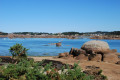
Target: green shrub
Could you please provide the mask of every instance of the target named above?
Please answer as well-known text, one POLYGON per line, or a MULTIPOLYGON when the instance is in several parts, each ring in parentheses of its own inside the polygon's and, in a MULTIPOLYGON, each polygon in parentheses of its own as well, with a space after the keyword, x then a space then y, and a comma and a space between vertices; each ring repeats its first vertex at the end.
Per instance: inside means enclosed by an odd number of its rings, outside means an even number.
POLYGON ((9 65, 5 67, 3 66, 2 70, 1 68, 0 76, 1 80, 4 79, 2 80, 16 79, 20 79, 20 78, 24 80, 90 80, 94 79, 90 76, 87 76, 85 73, 81 72, 81 71, 80 67, 76 64, 75 64, 73 69, 70 69, 69 66, 67 71, 66 72, 63 66, 61 74, 53 67, 50 65, 53 63, 48 64, 45 66, 43 67, 38 65, 42 64, 42 61, 41 63, 37 63, 36 61, 36 63, 33 61, 29 61, 22 59, 21 60, 18 64, 9 64, 9 65))
POLYGON ((107 76, 103 75, 100 76, 104 79, 102 80, 106 80, 107 78, 107 76))
POLYGON ((81 69, 78 64, 75 63, 73 69, 70 69, 68 65, 68 68, 66 69, 68 69, 65 73, 63 69, 63 73, 59 76, 61 76, 61 80, 93 80, 93 77, 92 76, 88 76, 84 73, 81 71, 81 69))
POLYGON ((100 76, 102 72, 102 70, 99 70, 98 73, 100 76))
POLYGON ((2 61, 1 57, 0 59, 0 63, 2 61))
POLYGON ((23 57, 26 58, 27 56, 27 51, 30 50, 25 48, 21 45, 23 44, 15 44, 17 45, 12 45, 14 46, 10 47, 9 51, 12 55, 13 59, 14 57, 23 58, 23 57))

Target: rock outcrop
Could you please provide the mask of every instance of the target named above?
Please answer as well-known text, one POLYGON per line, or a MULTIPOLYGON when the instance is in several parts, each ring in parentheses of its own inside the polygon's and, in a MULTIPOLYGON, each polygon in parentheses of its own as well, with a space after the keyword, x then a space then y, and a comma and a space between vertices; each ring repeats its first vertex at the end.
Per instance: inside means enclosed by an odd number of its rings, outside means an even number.
MULTIPOLYGON (((89 41, 83 44, 84 45, 80 48, 82 49, 72 48, 71 49, 69 53, 70 56, 71 54, 72 55, 74 59, 80 60, 80 61, 84 60, 91 61, 98 61, 98 62, 102 61, 111 63, 115 63, 119 61, 117 50, 115 49, 110 50, 108 43, 103 41, 99 41, 93 40, 94 41, 89 41)), ((69 56, 68 55, 67 53, 67 56, 66 56, 66 53, 63 54, 62 52, 59 56, 59 57, 63 56, 61 57, 65 57, 69 56)))
POLYGON ((97 67, 93 65, 91 66, 86 66, 86 70, 82 72, 86 73, 85 74, 94 76, 94 80, 108 80, 107 77, 102 75, 102 69, 101 71, 100 67, 97 67))
POLYGON ((64 57, 70 56, 69 55, 69 53, 67 52, 63 53, 61 53, 59 54, 59 58, 64 57))
POLYGON ((108 54, 104 54, 103 61, 112 63, 116 63, 118 60, 119 62, 119 60, 118 56, 114 53, 106 53, 108 54))
POLYGON ((93 55, 95 56, 90 59, 90 55, 89 57, 89 60, 94 61, 100 62, 102 59, 102 58, 101 54, 95 54, 97 55, 93 55))
POLYGON ((88 56, 84 54, 81 54, 77 56, 76 57, 75 59, 82 61, 87 61, 88 60, 88 56))
POLYGON ((81 54, 86 54, 86 51, 82 49, 72 48, 71 49, 69 53, 70 55, 77 56, 81 54))
POLYGON ((116 64, 120 65, 120 61, 119 60, 116 64))

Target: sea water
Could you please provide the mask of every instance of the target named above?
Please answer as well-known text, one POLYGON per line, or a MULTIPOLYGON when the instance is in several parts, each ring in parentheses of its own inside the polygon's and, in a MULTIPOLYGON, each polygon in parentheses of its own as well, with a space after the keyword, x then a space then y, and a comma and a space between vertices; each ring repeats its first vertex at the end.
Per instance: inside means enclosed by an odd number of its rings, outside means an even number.
MULTIPOLYGON (((86 42, 91 40, 93 39, 74 39, 58 38, 18 38, 14 39, 4 38, 0 38, 0 56, 11 56, 10 51, 9 53, 9 48, 17 43, 22 44, 25 48, 29 49, 28 54, 28 56, 56 56, 60 53, 69 52, 72 47, 77 48, 81 48, 82 45, 86 42), (58 42, 62 42, 62 46, 60 47, 55 47, 57 46, 53 44, 58 42)), ((101 40, 107 42, 108 42, 108 43, 110 47, 110 49, 117 49, 117 50, 120 54, 120 40, 101 40)))

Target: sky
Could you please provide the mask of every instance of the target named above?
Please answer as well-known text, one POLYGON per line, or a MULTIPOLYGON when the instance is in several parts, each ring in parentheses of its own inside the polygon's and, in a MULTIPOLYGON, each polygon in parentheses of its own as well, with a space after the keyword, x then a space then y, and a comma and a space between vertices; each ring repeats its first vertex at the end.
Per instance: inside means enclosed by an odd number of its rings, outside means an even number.
POLYGON ((0 31, 5 32, 11 33, 12 32, 48 32, 52 33, 63 32, 71 31, 82 32, 104 31, 120 31, 120 0, 0 0, 0 31))

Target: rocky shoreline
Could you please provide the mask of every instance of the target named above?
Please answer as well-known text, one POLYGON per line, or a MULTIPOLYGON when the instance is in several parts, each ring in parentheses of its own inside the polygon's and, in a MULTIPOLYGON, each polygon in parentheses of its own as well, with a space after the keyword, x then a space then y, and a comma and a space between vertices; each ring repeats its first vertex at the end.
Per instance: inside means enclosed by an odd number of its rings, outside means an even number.
POLYGON ((16 38, 63 38, 74 39, 78 39, 79 36, 75 35, 25 35, 13 34, 9 34, 7 35, 0 35, 0 38, 6 37, 11 39, 16 38))
POLYGON ((80 64, 79 65, 83 68, 81 69, 86 69, 86 66, 90 66, 94 65, 101 68, 103 70, 103 74, 107 76, 108 78, 108 80, 118 80, 120 79, 116 76, 120 76, 120 58, 118 57, 120 54, 120 53, 118 53, 116 49, 114 49, 110 50, 108 43, 103 41, 95 40, 91 40, 93 41, 89 41, 83 44, 83 46, 79 49, 75 48, 71 48, 70 52, 60 53, 58 57, 58 58, 63 59, 72 63, 76 61, 80 61, 80 64))
POLYGON ((105 35, 103 36, 91 36, 90 39, 105 39, 116 40, 120 40, 120 35, 105 35))
POLYGON ((103 41, 95 40, 91 40, 93 41, 89 41, 83 44, 83 46, 79 49, 75 48, 71 48, 70 52, 61 53, 59 54, 59 58, 72 59, 83 61, 91 61, 104 62, 115 63, 113 64, 119 63, 120 59, 119 57, 120 53, 118 53, 116 49, 114 49, 110 50, 108 43, 103 41))
MULTIPOLYGON (((14 34, 10 34, 6 35, 0 35, 0 38, 5 38, 6 37, 11 39, 16 38, 62 38, 73 39, 86 38, 86 36, 84 35, 28 35, 14 34)), ((90 35, 88 36, 87 37, 87 38, 94 39, 102 39, 115 40, 120 40, 120 35, 109 35, 95 36, 90 35)))
MULTIPOLYGON (((117 51, 118 50, 114 49, 111 50, 107 42, 95 40, 91 40, 93 41, 89 41, 85 43, 84 43, 80 49, 75 48, 71 48, 70 52, 60 53, 59 56, 49 57, 35 57, 29 56, 28 59, 34 59, 34 61, 38 62, 43 60, 47 60, 46 61, 43 65, 44 67, 44 64, 48 64, 46 63, 52 61, 55 63, 54 66, 60 68, 58 67, 65 64, 68 64, 72 66, 74 63, 78 63, 78 65, 83 69, 81 70, 87 74, 90 74, 98 76, 96 78, 100 77, 99 78, 100 79, 95 79, 96 80, 103 80, 101 79, 100 78, 102 77, 96 74, 100 73, 98 71, 102 69, 103 71, 103 75, 107 76, 108 80, 119 80, 120 72, 120 57, 119 59, 117 51), (58 64, 59 62, 61 64, 58 64), (60 65, 58 66, 56 65, 60 65)), ((0 59, 1 57, 3 63, 1 63, 1 65, 5 64, 7 62, 13 61, 11 56, 0 56, 0 59)))

